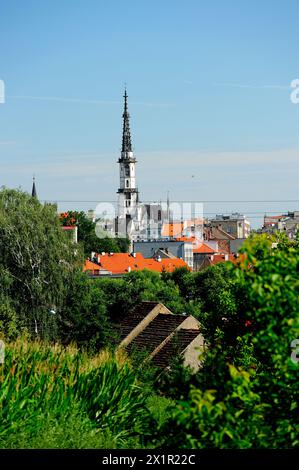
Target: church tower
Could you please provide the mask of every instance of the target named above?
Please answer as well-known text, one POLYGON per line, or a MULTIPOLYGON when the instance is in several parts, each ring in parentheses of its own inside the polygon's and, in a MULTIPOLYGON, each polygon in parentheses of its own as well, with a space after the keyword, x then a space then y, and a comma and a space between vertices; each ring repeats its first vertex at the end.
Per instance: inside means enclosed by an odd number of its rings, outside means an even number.
POLYGON ((123 124, 122 143, 121 156, 118 161, 120 172, 120 183, 118 191, 118 218, 128 220, 136 218, 138 206, 138 190, 136 184, 136 171, 135 173, 136 161, 132 149, 131 137, 129 121, 130 117, 128 110, 128 96, 125 88, 124 101, 123 124))

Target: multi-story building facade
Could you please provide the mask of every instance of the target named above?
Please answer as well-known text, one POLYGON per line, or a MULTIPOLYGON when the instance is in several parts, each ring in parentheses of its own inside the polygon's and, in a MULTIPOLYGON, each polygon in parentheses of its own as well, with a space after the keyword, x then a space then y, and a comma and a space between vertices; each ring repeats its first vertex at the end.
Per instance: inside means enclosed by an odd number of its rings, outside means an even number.
POLYGON ((163 239, 158 240, 144 241, 135 241, 133 244, 133 251, 142 254, 144 258, 153 258, 157 257, 166 258, 179 258, 183 259, 190 268, 193 269, 193 246, 192 242, 181 241, 177 241, 172 239, 167 240, 163 239))
POLYGON ((233 213, 229 215, 216 215, 215 219, 211 219, 209 222, 213 228, 214 227, 222 229, 230 235, 237 239, 242 238, 248 238, 250 231, 250 222, 246 219, 245 215, 237 213, 233 213))

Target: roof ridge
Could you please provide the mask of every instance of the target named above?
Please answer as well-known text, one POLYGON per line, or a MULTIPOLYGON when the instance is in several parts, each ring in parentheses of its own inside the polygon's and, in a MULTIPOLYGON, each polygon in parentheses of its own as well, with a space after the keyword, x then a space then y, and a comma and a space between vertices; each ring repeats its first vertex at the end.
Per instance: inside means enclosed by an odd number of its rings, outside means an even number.
POLYGON ((158 314, 158 316, 161 315, 167 315, 169 318, 169 316, 172 317, 182 317, 186 319, 187 318, 191 316, 192 315, 185 314, 187 315, 183 314, 176 314, 171 312, 170 314, 168 313, 162 312, 158 314))

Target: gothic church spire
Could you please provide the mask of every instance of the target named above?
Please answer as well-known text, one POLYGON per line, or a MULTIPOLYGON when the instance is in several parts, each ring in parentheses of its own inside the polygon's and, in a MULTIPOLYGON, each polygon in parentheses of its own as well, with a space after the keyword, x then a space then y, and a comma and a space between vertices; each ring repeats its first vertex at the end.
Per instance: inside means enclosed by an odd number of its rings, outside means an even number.
POLYGON ((122 152, 132 152, 131 136, 130 129, 129 120, 130 116, 128 110, 128 97, 126 89, 125 88, 124 101, 123 124, 122 145, 122 152))
POLYGON ((35 176, 33 176, 33 180, 32 191, 32 197, 37 199, 37 193, 35 181, 35 176))

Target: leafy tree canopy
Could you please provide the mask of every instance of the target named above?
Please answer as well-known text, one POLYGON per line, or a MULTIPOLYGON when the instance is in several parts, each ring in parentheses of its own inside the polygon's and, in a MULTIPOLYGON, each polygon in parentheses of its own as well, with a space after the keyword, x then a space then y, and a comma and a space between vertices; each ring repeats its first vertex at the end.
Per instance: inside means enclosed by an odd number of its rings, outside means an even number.
POLYGON ((75 268, 83 263, 79 249, 72 244, 61 228, 55 207, 49 204, 43 205, 36 199, 19 190, 12 190, 3 188, 0 193, 0 296, 7 299, 3 302, 2 311, 5 307, 8 317, 12 318, 16 312, 19 329, 24 328, 46 337, 54 334, 56 321, 55 316, 62 304, 67 288, 69 279, 75 268))

